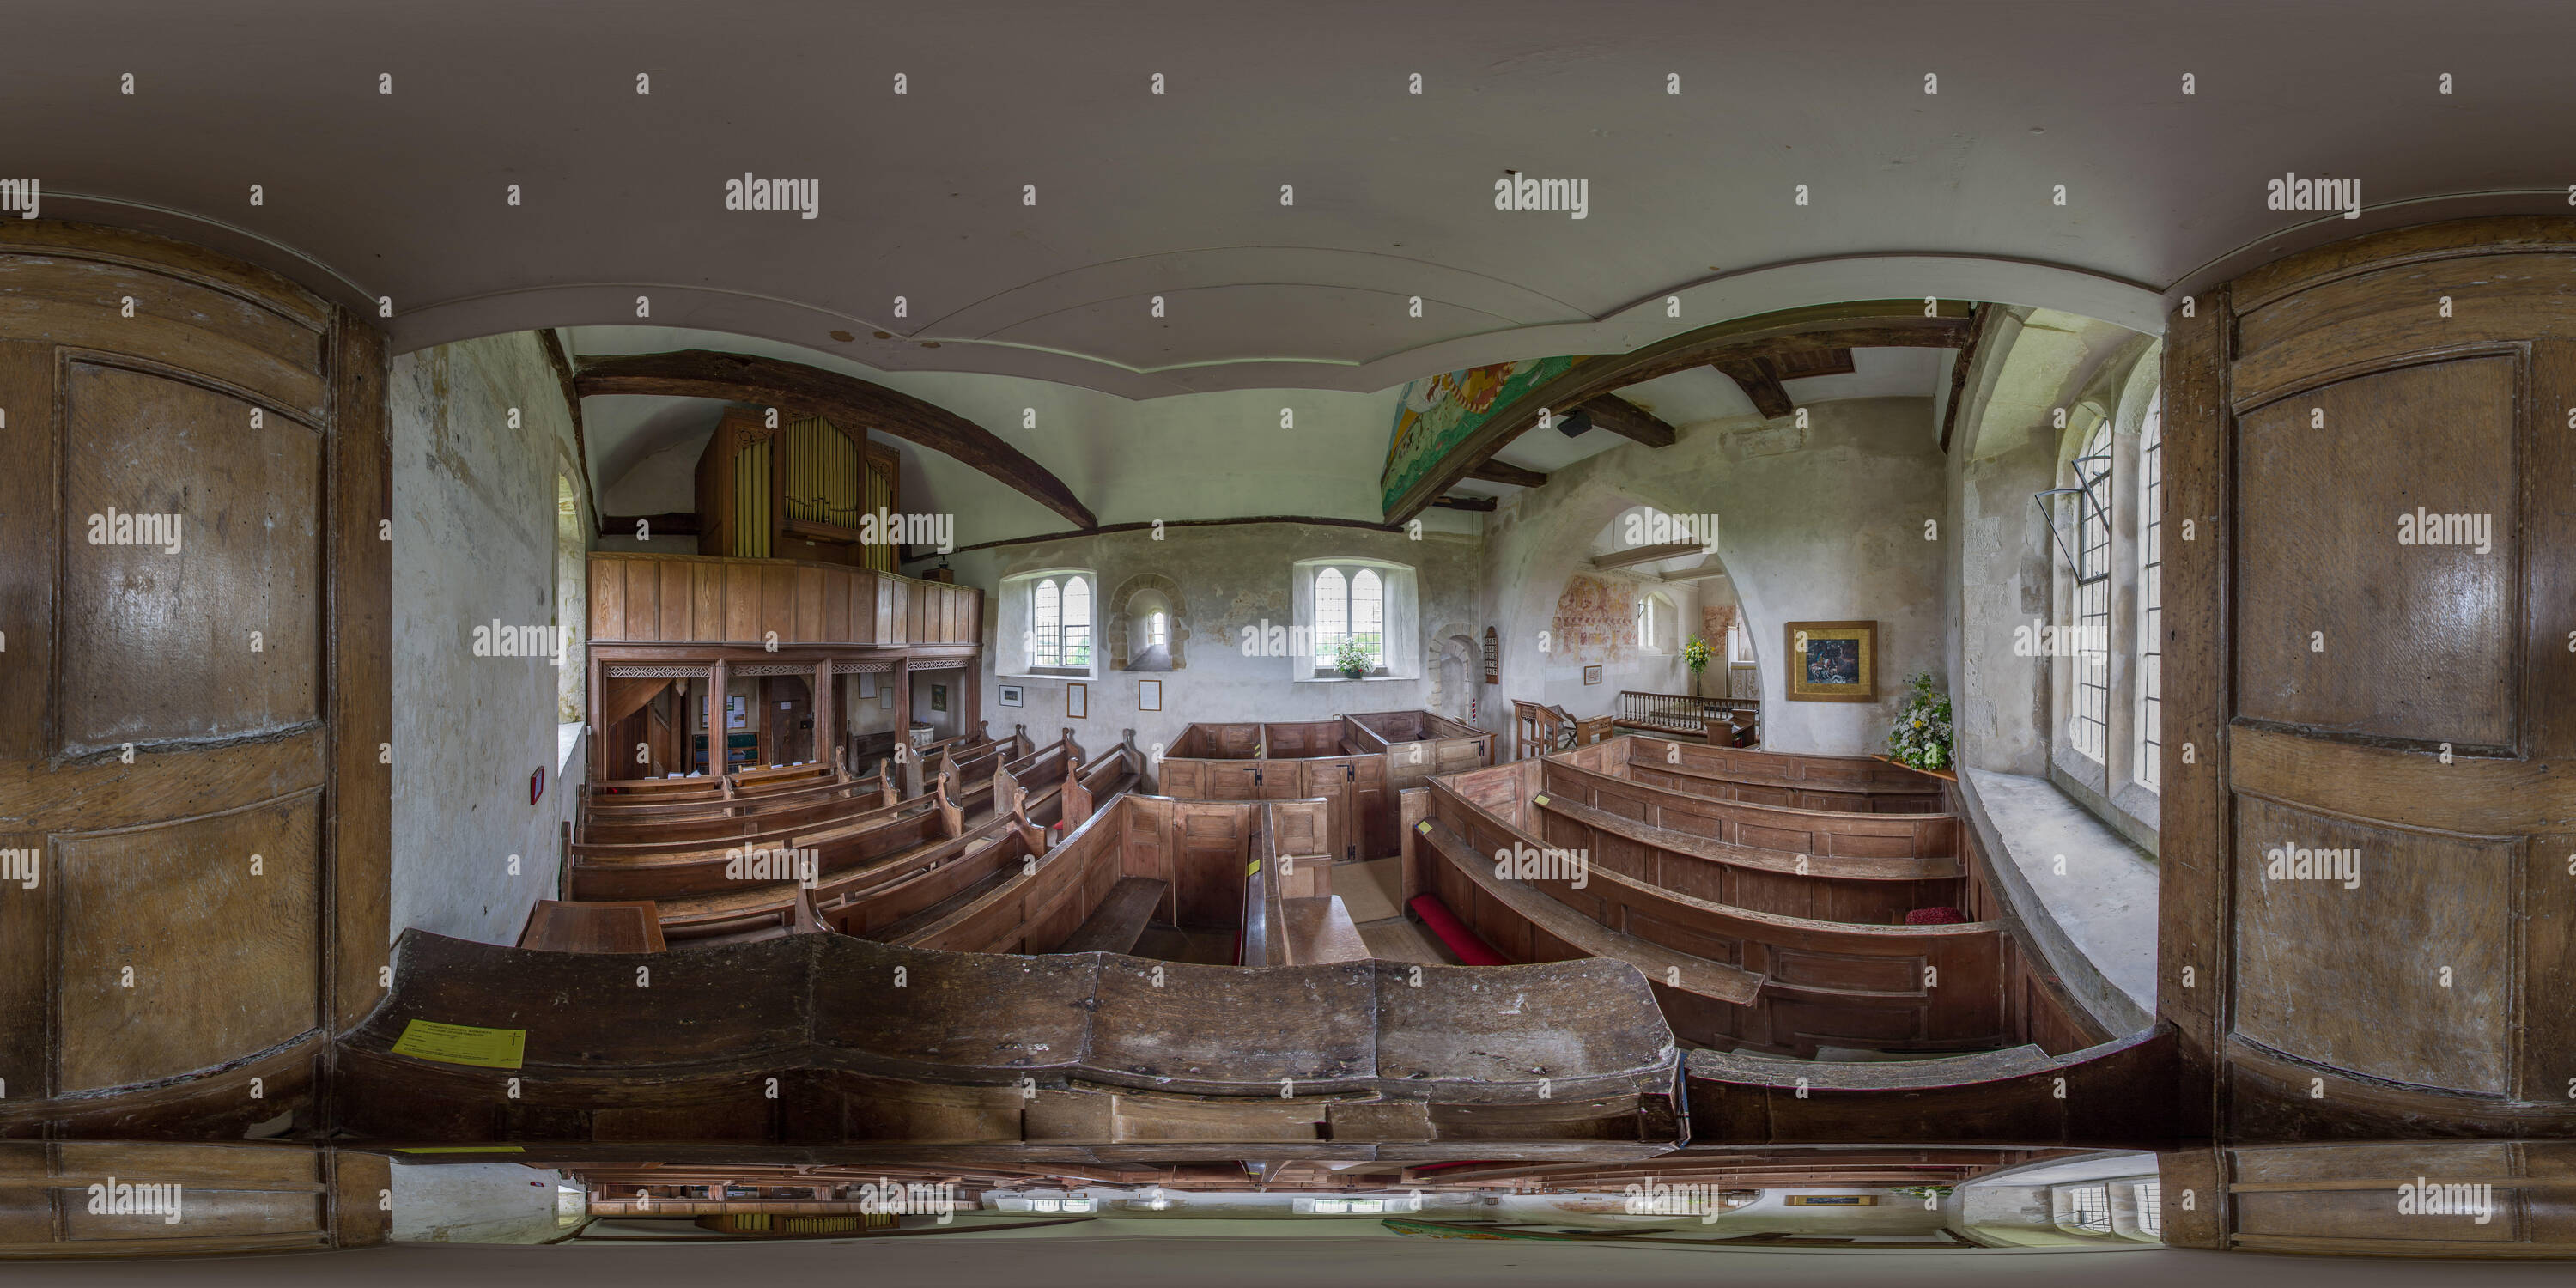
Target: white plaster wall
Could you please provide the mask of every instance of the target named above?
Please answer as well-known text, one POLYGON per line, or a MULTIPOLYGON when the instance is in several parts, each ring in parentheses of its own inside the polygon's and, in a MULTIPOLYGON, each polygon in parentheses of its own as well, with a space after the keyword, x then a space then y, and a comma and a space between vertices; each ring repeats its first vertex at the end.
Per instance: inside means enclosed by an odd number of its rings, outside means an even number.
MULTIPOLYGON (((708 402, 708 431, 645 457, 599 493, 598 502, 604 514, 622 516, 649 516, 670 513, 688 513, 697 510, 695 486, 697 464, 720 413, 720 404, 708 402)), ((647 540, 639 540, 630 526, 593 538, 597 549, 672 554, 697 554, 696 537, 657 532, 647 540)))
MULTIPOLYGON (((1792 752, 1862 755, 1880 750, 1908 673, 1944 668, 1942 547, 1923 528, 1945 514, 1944 467, 1937 444, 1923 433, 1931 402, 1919 397, 1842 400, 1809 406, 1809 427, 1745 416, 1684 425, 1671 448, 1628 446, 1556 470, 1547 487, 1508 499, 1487 524, 1483 593, 1500 627, 1503 696, 1518 697, 1561 690, 1560 668, 1537 652, 1537 632, 1549 627, 1566 575, 1587 560, 1591 538, 1610 517, 1640 502, 1674 514, 1718 514, 1721 557, 1757 648, 1767 748, 1792 752), (1879 622, 1878 703, 1786 701, 1781 664, 1783 622, 1859 619, 1879 622)), ((1686 692, 1688 671, 1674 660, 1660 691, 1686 692)), ((1507 707, 1483 721, 1488 729, 1508 728, 1507 707)))
POLYGON ((1023 723, 1042 745, 1070 724, 1086 750, 1101 751, 1133 727, 1142 752, 1167 744, 1189 723, 1320 720, 1341 714, 1425 707, 1434 686, 1440 642, 1450 631, 1482 633, 1477 607, 1477 542, 1472 536, 1426 531, 1418 541, 1399 533, 1303 524, 1258 524, 1166 529, 1163 541, 1144 530, 963 552, 951 558, 959 581, 993 593, 1004 576, 1044 568, 1085 568, 1096 574, 1102 629, 1118 607, 1105 598, 1136 574, 1157 573, 1176 582, 1181 602, 1172 634, 1180 653, 1180 668, 1169 672, 1127 672, 1104 669, 1088 686, 1088 719, 1068 720, 1066 679, 1003 679, 994 669, 1004 612, 987 611, 982 697, 985 717, 997 734, 1023 723), (1409 565, 1416 570, 1422 661, 1420 678, 1308 682, 1291 680, 1295 659, 1244 655, 1243 628, 1293 624, 1290 565, 1297 560, 1332 557, 1372 558, 1409 565), (1162 683, 1162 711, 1138 711, 1139 680, 1162 683), (1022 686, 1025 706, 999 706, 999 684, 1022 686))
POLYGON ((534 902, 555 889, 559 824, 571 816, 583 765, 561 763, 554 666, 547 659, 474 656, 471 636, 477 624, 549 624, 555 621, 558 462, 571 459, 573 430, 557 379, 534 332, 441 345, 394 359, 390 392, 393 510, 393 835, 391 924, 488 942, 514 942, 534 902), (548 779, 542 800, 528 801, 529 776, 543 766, 548 779), (512 854, 522 856, 516 877, 506 870, 512 854), (519 429, 508 427, 511 407, 521 410, 519 429))

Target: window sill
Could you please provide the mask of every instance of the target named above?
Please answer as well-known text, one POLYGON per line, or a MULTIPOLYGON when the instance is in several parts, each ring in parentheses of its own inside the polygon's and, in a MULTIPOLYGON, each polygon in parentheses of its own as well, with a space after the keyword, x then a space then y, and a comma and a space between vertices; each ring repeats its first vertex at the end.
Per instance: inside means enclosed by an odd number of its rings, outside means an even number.
POLYGON ((1335 675, 1329 676, 1305 676, 1291 677, 1296 683, 1342 684, 1413 680, 1419 677, 1392 675, 1366 675, 1353 679, 1335 675))
POLYGON ((1070 672, 1048 673, 1030 672, 1010 673, 999 673, 997 679, 1004 682, 1017 681, 1040 682, 1081 682, 1099 679, 1098 672, 1070 672))

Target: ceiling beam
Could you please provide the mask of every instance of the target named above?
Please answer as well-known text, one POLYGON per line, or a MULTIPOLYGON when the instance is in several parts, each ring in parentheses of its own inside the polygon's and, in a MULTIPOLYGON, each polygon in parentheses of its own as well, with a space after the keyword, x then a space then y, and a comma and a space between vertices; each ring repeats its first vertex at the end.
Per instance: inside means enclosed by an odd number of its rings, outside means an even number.
POLYGON ((1767 419, 1776 419, 1791 415, 1795 406, 1782 384, 1761 358, 1746 356, 1713 362, 1711 366, 1734 381, 1752 403, 1758 413, 1767 419))
POLYGON ((1989 303, 1975 307, 1973 323, 1955 358, 1951 376, 1950 395, 1946 405, 1940 432, 1939 445, 1944 454, 1948 454, 1959 415, 1960 405, 1967 393, 1966 384, 1972 364, 1981 345, 1992 332, 2002 311, 1989 303))
POLYGON ((1468 479, 1534 488, 1545 485, 1548 477, 1547 473, 1527 469, 1490 459, 1477 465, 1466 474, 1468 479))
POLYGON ((1935 301, 1928 317, 1922 297, 1910 299, 1849 302, 1781 311, 1714 324, 1624 354, 1589 357, 1500 407, 1395 499, 1384 516, 1392 524, 1410 519, 1516 436, 1534 426, 1542 409, 1575 407, 1600 394, 1736 356, 1871 347, 1959 347, 1969 326, 1969 303, 1955 300, 1935 301))
POLYGON ((1588 419, 1592 428, 1605 430, 1652 448, 1667 447, 1677 441, 1677 432, 1673 427, 1636 405, 1613 395, 1605 393, 1593 396, 1574 410, 1588 419))
POLYGON ((1682 556, 1705 553, 1708 548, 1697 543, 1684 542, 1669 544, 1637 547, 1592 557, 1590 562, 1597 570, 1609 570, 1665 560, 1682 556))
POLYGON ((880 432, 944 453, 1014 488, 1085 530, 1099 526, 1096 518, 1061 480, 1030 457, 972 421, 910 395, 848 375, 778 359, 714 351, 687 351, 580 358, 574 382, 579 396, 650 395, 710 398, 774 407, 802 416, 818 416, 844 429, 880 432))
POLYGON ((1443 495, 1432 502, 1433 507, 1464 511, 1490 512, 1497 509, 1497 498, 1489 496, 1457 495, 1443 495))

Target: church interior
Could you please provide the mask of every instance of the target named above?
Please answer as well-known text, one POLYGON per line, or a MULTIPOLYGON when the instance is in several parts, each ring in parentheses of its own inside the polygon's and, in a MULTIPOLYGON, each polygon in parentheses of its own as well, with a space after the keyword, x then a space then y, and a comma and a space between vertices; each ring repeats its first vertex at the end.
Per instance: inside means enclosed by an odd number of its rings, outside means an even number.
POLYGON ((99 0, 14 14, 0 193, 0 763, 0 1259, 182 1282, 866 1273, 979 1283, 1704 1282, 1713 1275, 1936 1281, 2519 1281, 2576 1254, 2576 787, 2551 768, 2576 749, 2576 172, 2562 7, 2511 2, 1409 6, 455 4, 368 7, 99 0))

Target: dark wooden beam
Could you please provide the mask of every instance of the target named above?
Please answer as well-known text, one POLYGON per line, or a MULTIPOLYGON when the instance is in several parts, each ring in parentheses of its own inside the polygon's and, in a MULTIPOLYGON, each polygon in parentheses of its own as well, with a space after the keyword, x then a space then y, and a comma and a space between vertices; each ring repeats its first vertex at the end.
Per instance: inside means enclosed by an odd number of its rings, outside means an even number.
POLYGON ((657 535, 700 535, 700 516, 694 512, 672 512, 654 515, 598 516, 597 533, 603 537, 615 535, 632 536, 635 524, 640 521, 647 523, 651 532, 657 535))
POLYGON ((1789 416, 1794 410, 1794 404, 1778 379, 1763 360, 1757 357, 1746 356, 1720 360, 1711 364, 1713 368, 1732 379, 1746 395, 1761 416, 1774 419, 1789 416))
POLYGON ((1600 394, 1742 354, 1763 355, 1870 347, 1956 347, 1965 340, 1970 305, 1963 301, 1936 301, 1928 317, 1923 299, 1863 301, 1787 310, 1714 324, 1620 355, 1594 356, 1525 392, 1497 411, 1396 498, 1384 517, 1397 524, 1415 515, 1515 437, 1535 425, 1541 409, 1571 409, 1600 394))
POLYGON ((1677 431, 1670 425, 1626 400, 1604 393, 1588 399, 1575 410, 1588 416, 1592 428, 1602 429, 1654 448, 1670 446, 1677 440, 1677 431))
POLYGON ((1531 470, 1490 459, 1469 470, 1466 478, 1533 488, 1545 485, 1548 477, 1547 473, 1531 470))
MULTIPOLYGON (((1371 521, 1315 516, 1260 516, 1242 518, 1162 521, 1160 526, 1166 529, 1233 526, 1276 523, 1348 528, 1382 532, 1401 531, 1400 525, 1371 521)), ((994 540, 958 547, 951 554, 994 548, 1130 531, 1146 531, 1156 527, 1157 523, 1148 521, 1100 525, 1090 529, 1064 531, 994 540)))
POLYGON ((598 513, 587 452, 585 424, 580 400, 576 391, 573 364, 556 331, 550 327, 538 331, 547 358, 556 375, 574 431, 583 507, 595 517, 598 513))
POLYGON ((1972 324, 1956 356, 1951 375, 1950 392, 1940 432, 1939 447, 1945 454, 1949 451, 1959 415, 1960 404, 1965 399, 1967 377, 1980 345, 1991 333, 2002 311, 1992 304, 1981 304, 1975 307, 1972 324))
POLYGON ((1443 495, 1432 502, 1433 507, 1464 511, 1490 512, 1497 509, 1497 498, 1489 496, 1455 495, 1443 495))
POLYGON ((1637 547, 1592 557, 1590 561, 1596 569, 1605 570, 1627 567, 1689 555, 1706 553, 1709 548, 1696 543, 1684 542, 1637 547))
POLYGON ((1085 529, 1098 527, 1096 518, 1058 477, 1010 444, 965 418, 917 398, 859 378, 778 359, 704 350, 582 358, 574 378, 579 395, 654 395, 713 398, 773 407, 799 415, 818 416, 846 429, 885 433, 951 456, 1011 486, 1085 529))
POLYGON ((1764 359, 1765 364, 1777 379, 1784 380, 1854 373, 1857 367, 1850 348, 1824 350, 1791 350, 1764 359))

